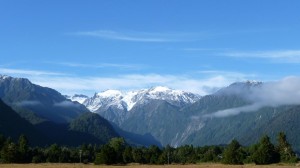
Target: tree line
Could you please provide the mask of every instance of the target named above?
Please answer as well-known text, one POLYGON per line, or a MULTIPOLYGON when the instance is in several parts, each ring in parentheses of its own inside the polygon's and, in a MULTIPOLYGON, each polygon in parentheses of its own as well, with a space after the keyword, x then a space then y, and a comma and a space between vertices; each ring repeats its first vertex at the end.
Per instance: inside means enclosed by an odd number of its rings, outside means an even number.
POLYGON ((226 146, 211 146, 195 147, 191 145, 186 145, 175 148, 168 145, 163 148, 160 148, 156 146, 144 147, 134 147, 127 144, 123 138, 112 138, 107 144, 101 145, 84 144, 78 147, 72 147, 62 146, 55 144, 45 147, 30 147, 29 143, 25 135, 21 135, 16 143, 11 139, 0 135, 0 163, 42 163, 46 162, 55 163, 90 163, 92 162, 96 164, 125 164, 129 163, 152 164, 192 164, 202 162, 218 162, 226 164, 243 164, 247 163, 264 164, 269 164, 283 162, 294 163, 298 161, 296 155, 291 146, 288 142, 284 133, 281 131, 278 135, 276 145, 272 144, 268 136, 263 136, 258 143, 247 147, 241 146, 237 140, 232 140, 231 143, 226 146))

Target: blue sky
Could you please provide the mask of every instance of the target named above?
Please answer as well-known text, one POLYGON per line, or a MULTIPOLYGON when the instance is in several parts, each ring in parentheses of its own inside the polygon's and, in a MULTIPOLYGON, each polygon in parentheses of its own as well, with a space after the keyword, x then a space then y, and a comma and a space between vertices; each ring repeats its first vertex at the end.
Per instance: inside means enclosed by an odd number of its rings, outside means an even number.
POLYGON ((0 5, 0 73, 16 77, 25 77, 38 84, 56 89, 64 94, 82 93, 90 95, 96 92, 108 89, 117 89, 128 90, 144 88, 159 85, 195 92, 203 95, 236 81, 252 80, 269 81, 280 80, 289 76, 300 76, 300 49, 299 45, 300 33, 300 0, 228 0, 224 1, 218 0, 123 0, 42 0, 1 0, 0 5))

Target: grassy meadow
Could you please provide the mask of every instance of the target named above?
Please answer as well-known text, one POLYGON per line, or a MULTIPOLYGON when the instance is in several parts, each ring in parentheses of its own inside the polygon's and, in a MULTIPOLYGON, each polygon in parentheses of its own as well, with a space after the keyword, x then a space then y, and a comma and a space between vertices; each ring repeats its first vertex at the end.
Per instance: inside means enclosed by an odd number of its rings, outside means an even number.
POLYGON ((134 164, 123 166, 116 166, 98 165, 90 164, 86 165, 82 164, 68 164, 50 163, 47 163, 43 164, 0 164, 0 168, 107 168, 105 167, 112 168, 289 168, 300 167, 300 164, 292 165, 277 164, 269 165, 256 165, 252 164, 244 165, 234 165, 214 164, 206 163, 202 164, 184 165, 146 165, 134 164))

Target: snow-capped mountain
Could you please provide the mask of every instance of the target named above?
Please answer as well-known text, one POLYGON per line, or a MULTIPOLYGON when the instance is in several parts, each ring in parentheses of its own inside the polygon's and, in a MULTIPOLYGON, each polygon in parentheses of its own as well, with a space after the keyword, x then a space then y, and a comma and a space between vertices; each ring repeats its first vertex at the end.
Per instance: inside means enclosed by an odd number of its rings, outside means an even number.
POLYGON ((103 92, 97 93, 92 97, 85 100, 82 104, 84 104, 90 111, 94 112, 100 109, 107 109, 110 107, 116 107, 121 110, 130 111, 135 105, 147 103, 150 100, 162 100, 166 101, 171 104, 177 106, 182 106, 193 103, 200 99, 201 96, 189 92, 185 92, 180 90, 175 90, 165 87, 159 86, 157 87, 153 87, 149 89, 145 89, 133 91, 125 92, 120 91, 116 90, 108 90, 103 92))
POLYGON ((65 95, 66 98, 72 101, 77 101, 78 103, 83 104, 86 100, 86 99, 90 98, 88 96, 80 94, 76 94, 72 96, 65 95))

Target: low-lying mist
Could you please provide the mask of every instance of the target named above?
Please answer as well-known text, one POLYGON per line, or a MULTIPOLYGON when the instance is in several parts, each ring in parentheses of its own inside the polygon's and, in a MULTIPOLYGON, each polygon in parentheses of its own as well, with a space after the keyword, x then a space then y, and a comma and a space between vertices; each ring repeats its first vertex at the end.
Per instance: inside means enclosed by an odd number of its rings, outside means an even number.
MULTIPOLYGON (((251 104, 240 107, 227 109, 214 112, 210 114, 204 115, 204 117, 224 117, 236 115, 241 113, 254 112, 258 110, 263 107, 277 107, 283 105, 296 105, 300 104, 300 77, 288 77, 281 80, 272 82, 267 82, 255 87, 251 87, 249 93, 243 95, 251 104)), ((235 93, 240 92, 232 90, 235 93)))

